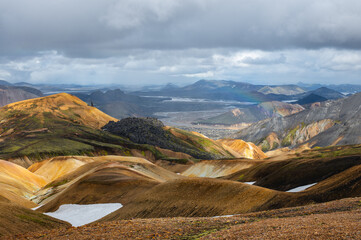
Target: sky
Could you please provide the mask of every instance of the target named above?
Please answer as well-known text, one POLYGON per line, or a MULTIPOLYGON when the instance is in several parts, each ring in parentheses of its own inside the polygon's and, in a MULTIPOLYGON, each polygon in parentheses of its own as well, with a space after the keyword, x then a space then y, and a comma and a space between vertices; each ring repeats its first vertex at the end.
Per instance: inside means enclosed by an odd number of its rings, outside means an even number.
POLYGON ((174 0, 0 0, 0 79, 11 82, 50 83, 103 84, 144 85, 172 83, 182 85, 194 82, 200 79, 232 80, 257 84, 282 84, 302 82, 307 83, 339 84, 344 83, 361 84, 361 1, 355 0, 174 0))

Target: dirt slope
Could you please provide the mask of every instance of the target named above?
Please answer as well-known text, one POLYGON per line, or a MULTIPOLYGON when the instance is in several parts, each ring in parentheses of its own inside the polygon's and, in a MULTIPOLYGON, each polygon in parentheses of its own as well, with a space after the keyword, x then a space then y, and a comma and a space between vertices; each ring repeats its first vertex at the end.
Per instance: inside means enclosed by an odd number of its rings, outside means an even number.
POLYGON ((191 216, 209 216, 224 215, 245 212, 256 211, 272 204, 272 199, 277 196, 281 197, 288 194, 272 190, 236 182, 213 179, 199 178, 188 178, 186 179, 180 179, 166 182, 158 185, 138 196, 131 202, 125 205, 120 209, 100 220, 101 221, 110 221, 122 219, 139 218, 156 218, 160 217, 191 216))
POLYGON ((361 221, 360 204, 361 198, 350 198, 321 204, 311 204, 306 206, 289 208, 238 215, 226 217, 181 218, 183 217, 171 218, 141 219, 125 220, 92 224, 78 228, 64 229, 57 229, 17 235, 5 239, 117 239, 120 235, 122 239, 243 239, 342 239, 346 238, 355 239, 359 239, 359 230, 361 226, 361 221))
POLYGON ((34 231, 40 231, 44 230, 58 228, 69 228, 71 225, 67 223, 42 214, 29 209, 27 209, 15 204, 3 203, 0 202, 0 237, 4 237, 6 235, 11 235, 24 233, 34 231))

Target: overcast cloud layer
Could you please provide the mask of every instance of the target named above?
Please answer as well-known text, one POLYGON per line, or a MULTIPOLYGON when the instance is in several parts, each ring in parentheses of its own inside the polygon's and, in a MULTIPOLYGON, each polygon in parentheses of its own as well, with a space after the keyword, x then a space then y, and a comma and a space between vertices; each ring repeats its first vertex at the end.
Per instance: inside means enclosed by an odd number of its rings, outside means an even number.
POLYGON ((247 82, 272 84, 294 82, 347 83, 361 83, 361 1, 357 0, 274 0, 124 0, 59 0, 55 1, 43 0, 0 0, 0 78, 13 82, 17 81, 91 84, 100 83, 138 84, 171 82, 180 83, 191 82, 201 78, 210 79, 228 79, 247 82))

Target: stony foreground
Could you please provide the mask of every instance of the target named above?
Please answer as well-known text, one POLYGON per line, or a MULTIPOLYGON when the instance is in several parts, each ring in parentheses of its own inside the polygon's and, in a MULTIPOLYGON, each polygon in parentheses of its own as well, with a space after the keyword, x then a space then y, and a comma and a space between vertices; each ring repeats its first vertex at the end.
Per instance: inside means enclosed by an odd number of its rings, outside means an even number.
POLYGON ((48 231, 45 231, 7 237, 4 239, 120 239, 361 239, 361 198, 349 198, 321 204, 315 204, 299 207, 289 208, 231 216, 199 218, 170 218, 125 220, 102 223, 97 223, 77 228, 65 228, 48 231))

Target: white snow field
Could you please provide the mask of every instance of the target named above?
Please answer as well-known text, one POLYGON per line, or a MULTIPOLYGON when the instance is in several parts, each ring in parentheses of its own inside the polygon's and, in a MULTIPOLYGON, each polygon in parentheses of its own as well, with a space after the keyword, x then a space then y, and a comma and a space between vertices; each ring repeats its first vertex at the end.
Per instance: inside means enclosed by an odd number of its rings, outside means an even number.
POLYGON ((305 185, 294 188, 287 191, 288 192, 299 192, 305 190, 310 187, 315 185, 318 183, 314 183, 306 185, 305 185))
POLYGON ((246 184, 253 185, 256 181, 252 182, 243 182, 246 184))
POLYGON ((91 204, 87 205, 71 204, 67 204, 61 205, 57 211, 53 212, 44 213, 44 214, 70 223, 72 226, 77 227, 93 222, 121 208, 123 205, 119 203, 107 203, 105 204, 91 204))

